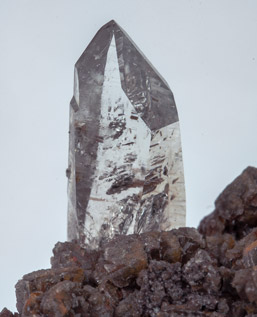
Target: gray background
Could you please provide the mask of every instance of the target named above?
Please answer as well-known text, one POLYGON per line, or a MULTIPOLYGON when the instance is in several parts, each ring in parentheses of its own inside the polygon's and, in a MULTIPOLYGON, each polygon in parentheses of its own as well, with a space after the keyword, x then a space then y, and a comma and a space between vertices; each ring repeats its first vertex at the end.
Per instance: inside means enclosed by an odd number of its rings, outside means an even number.
POLYGON ((257 0, 191 0, 110 0, 106 1, 58 0, 0 0, 0 144, 1 148, 0 163, 0 256, 0 310, 5 306, 15 310, 14 285, 23 274, 50 266, 49 260, 54 243, 66 240, 66 185, 65 170, 67 166, 69 102, 73 91, 73 66, 98 29, 113 18, 123 27, 166 80, 174 93, 180 118, 181 126, 187 196, 187 226, 197 226, 201 218, 213 210, 213 202, 226 185, 234 179, 248 165, 257 166, 256 136, 257 132, 257 39, 257 0))

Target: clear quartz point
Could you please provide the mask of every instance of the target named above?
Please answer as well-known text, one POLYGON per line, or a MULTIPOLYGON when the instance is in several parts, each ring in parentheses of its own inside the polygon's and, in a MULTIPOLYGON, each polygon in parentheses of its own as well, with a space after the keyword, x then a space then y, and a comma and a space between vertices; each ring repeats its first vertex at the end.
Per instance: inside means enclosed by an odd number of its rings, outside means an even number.
POLYGON ((183 165, 178 115, 173 95, 167 84, 127 35, 115 21, 111 21, 100 29, 75 65, 74 95, 71 101, 70 118, 69 166, 67 170, 69 203, 68 210, 68 240, 75 239, 91 248, 95 248, 116 234, 126 234, 139 233, 155 230, 160 231, 185 226, 185 195, 183 165))

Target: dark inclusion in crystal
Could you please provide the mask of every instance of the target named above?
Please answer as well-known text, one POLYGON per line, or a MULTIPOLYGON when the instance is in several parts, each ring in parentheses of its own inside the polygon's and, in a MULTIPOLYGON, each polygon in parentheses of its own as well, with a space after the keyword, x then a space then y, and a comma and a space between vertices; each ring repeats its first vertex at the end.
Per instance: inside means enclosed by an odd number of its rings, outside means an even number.
POLYGON ((173 95, 166 82, 152 66, 128 36, 115 21, 111 21, 100 29, 75 65, 74 95, 71 101, 70 122, 69 166, 67 172, 69 183, 68 240, 77 239, 93 248, 117 234, 139 233, 151 230, 166 230, 185 225, 185 199, 183 169, 178 115, 173 95))

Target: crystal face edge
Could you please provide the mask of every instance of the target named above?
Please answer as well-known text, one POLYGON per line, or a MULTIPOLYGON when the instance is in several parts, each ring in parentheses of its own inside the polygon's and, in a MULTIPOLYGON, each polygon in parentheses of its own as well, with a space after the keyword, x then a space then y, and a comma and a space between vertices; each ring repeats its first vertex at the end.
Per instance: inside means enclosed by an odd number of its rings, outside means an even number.
POLYGON ((108 48, 111 40, 111 33, 107 30, 102 28, 96 35, 77 62, 75 66, 75 75, 78 79, 74 81, 74 91, 77 97, 72 99, 70 111, 70 122, 69 155, 68 170, 70 170, 70 176, 68 182, 68 240, 76 239, 82 243, 85 239, 84 232, 85 212, 90 194, 90 189, 93 181, 98 143, 97 138, 99 134, 99 123, 101 95, 105 67, 108 48), (74 109, 74 104, 76 99, 80 102, 75 106, 76 112, 74 109), (95 58, 98 54, 100 58, 95 58))
MULTIPOLYGON (((151 130, 155 130, 179 120, 175 102, 173 94, 165 80, 163 78, 123 29, 112 19, 100 29, 80 57, 75 66, 81 74, 88 72, 88 68, 94 58, 98 60, 105 59, 112 37, 114 36, 116 44, 122 88, 139 114, 151 130)), ((84 76, 82 75, 79 80, 84 82, 84 76)), ((83 92, 83 87, 80 91, 83 92)))

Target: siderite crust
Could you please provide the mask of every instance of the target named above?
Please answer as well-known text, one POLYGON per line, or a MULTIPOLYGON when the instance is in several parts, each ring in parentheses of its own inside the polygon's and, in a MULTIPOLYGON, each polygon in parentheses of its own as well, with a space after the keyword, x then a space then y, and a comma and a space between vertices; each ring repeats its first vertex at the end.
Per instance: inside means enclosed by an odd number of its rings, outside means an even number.
POLYGON ((115 21, 111 21, 101 28, 75 65, 74 95, 71 101, 70 114, 70 136, 68 178, 69 209, 68 214, 68 240, 75 239, 93 249, 117 234, 141 233, 153 230, 168 230, 185 225, 185 199, 184 178, 178 115, 173 95, 166 82, 152 66, 128 36, 115 21))
POLYGON ((209 235, 213 235, 225 233, 233 233, 238 238, 242 238, 252 231, 253 228, 257 227, 257 169, 249 166, 230 184, 224 190, 215 201, 215 210, 209 215, 204 218, 200 223, 199 230, 202 234, 209 235))
POLYGON ((257 221, 257 215, 254 211, 253 201, 257 193, 256 168, 249 167, 231 184, 227 187, 217 200, 215 213, 202 221, 200 228, 204 234, 193 228, 181 228, 163 232, 153 231, 140 234, 119 235, 104 244, 96 251, 73 242, 57 243, 53 251, 54 255, 51 259, 52 269, 37 271, 26 275, 16 284, 17 304, 18 313, 14 315, 6 309, 0 313, 0 317, 27 316, 72 316, 77 317, 92 316, 96 317, 109 316, 121 317, 140 316, 162 317, 177 316, 250 317, 257 316, 257 221), (234 219, 237 225, 228 227, 228 223, 214 227, 213 224, 216 216, 221 217, 221 210, 227 219, 234 219), (252 222, 249 222, 249 211, 251 215, 252 222))

